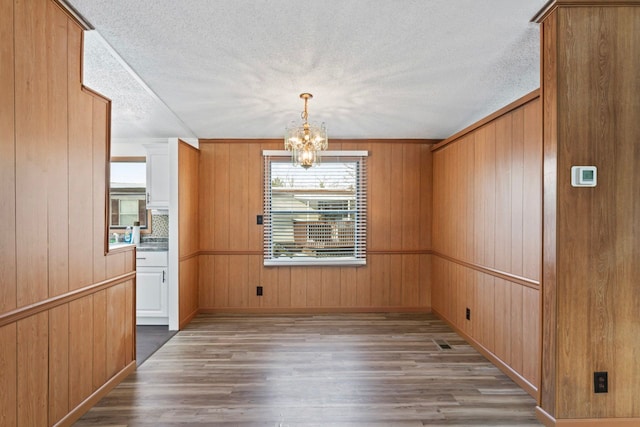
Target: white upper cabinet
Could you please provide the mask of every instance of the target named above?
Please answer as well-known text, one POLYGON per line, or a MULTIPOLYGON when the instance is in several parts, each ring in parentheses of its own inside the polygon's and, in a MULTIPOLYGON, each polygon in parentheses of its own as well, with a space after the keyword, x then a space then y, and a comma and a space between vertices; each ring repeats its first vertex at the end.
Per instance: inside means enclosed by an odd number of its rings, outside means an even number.
POLYGON ((159 144, 146 144, 145 148, 147 152, 147 208, 150 209, 168 209, 169 205, 169 165, 168 144, 157 143, 159 144))

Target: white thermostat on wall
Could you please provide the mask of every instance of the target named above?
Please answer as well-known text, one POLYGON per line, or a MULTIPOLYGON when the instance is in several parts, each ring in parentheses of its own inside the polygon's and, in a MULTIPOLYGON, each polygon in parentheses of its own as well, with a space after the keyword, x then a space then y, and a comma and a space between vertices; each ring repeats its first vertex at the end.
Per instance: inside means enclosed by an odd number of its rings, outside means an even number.
POLYGON ((571 171, 571 182, 573 187, 596 187, 597 183, 597 166, 572 166, 571 171))

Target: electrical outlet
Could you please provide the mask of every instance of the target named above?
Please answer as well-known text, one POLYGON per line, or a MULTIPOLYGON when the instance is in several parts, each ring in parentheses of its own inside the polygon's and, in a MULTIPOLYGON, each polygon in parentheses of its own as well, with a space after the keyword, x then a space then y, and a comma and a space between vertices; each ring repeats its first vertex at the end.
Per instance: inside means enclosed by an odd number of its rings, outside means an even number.
POLYGON ((256 291, 256 295, 258 296, 262 296, 263 294, 263 287, 261 286, 257 286, 256 291))
POLYGON ((594 372, 594 393, 608 393, 608 372, 594 372))
POLYGON ((466 310, 466 319, 469 320, 470 320, 471 313, 470 308, 467 307, 466 310))

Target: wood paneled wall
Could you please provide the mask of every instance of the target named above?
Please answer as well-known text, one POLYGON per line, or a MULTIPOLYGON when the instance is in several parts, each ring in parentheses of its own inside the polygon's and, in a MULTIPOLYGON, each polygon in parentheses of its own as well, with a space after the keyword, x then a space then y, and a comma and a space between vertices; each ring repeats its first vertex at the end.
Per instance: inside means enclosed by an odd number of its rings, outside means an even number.
POLYGON ((624 1, 588 1, 577 7, 569 1, 553 1, 542 17, 542 55, 544 118, 544 195, 545 199, 543 365, 541 408, 547 418, 562 421, 569 419, 577 426, 579 418, 597 425, 640 425, 640 371, 637 364, 640 359, 640 325, 636 311, 640 305, 640 177, 636 171, 640 161, 640 21, 640 2, 624 1), (570 170, 573 165, 594 165, 598 167, 598 185, 594 188, 572 188, 570 170), (594 394, 593 375, 594 371, 608 371, 609 393, 594 394))
POLYGON ((53 425, 59 422, 68 425, 86 409, 84 402, 102 388, 110 386, 135 366, 134 305, 135 256, 133 250, 105 254, 106 235, 105 212, 110 109, 110 101, 81 86, 82 27, 52 0, 0 1, 0 220, 4 227, 0 250, 0 425, 53 425))
POLYGON ((426 310, 430 308, 431 186, 431 141, 417 141, 331 140, 331 150, 368 150, 368 258, 366 267, 262 267, 263 227, 256 224, 256 215, 262 214, 263 185, 262 180, 262 149, 282 149, 282 140, 200 140, 200 215, 199 306, 205 310, 291 311, 310 310, 426 310), (264 296, 256 296, 257 285, 263 286, 264 296))
POLYGON ((199 252, 199 150, 180 140, 178 146, 178 167, 179 227, 179 327, 181 328, 189 323, 198 310, 199 306, 198 296, 199 252))
POLYGON ((432 289, 433 309, 452 324, 534 396, 539 387, 540 284, 542 229, 541 225, 542 133, 540 96, 536 91, 434 147, 433 246, 434 251, 432 289), (470 309, 470 319, 466 319, 466 309, 470 309))

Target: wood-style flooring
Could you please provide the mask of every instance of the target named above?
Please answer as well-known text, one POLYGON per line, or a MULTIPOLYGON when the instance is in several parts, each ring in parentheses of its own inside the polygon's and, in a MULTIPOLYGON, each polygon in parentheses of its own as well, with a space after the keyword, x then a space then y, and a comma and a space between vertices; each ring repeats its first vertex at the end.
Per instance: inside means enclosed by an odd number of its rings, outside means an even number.
POLYGON ((138 368, 143 363, 154 353, 166 343, 177 331, 170 331, 166 325, 136 325, 136 360, 138 368))
POLYGON ((135 372, 103 399, 75 425, 82 426, 410 426, 435 425, 496 426, 540 426, 534 415, 535 401, 436 317, 428 314, 333 314, 329 315, 275 315, 263 316, 201 315, 154 354, 135 372))

